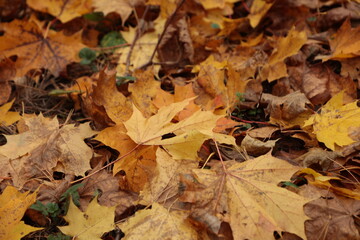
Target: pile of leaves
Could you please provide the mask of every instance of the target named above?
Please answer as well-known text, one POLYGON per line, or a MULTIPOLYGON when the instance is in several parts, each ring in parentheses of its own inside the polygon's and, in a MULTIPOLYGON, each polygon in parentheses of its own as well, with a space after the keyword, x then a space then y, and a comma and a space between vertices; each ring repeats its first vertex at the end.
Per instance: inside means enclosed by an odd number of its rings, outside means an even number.
POLYGON ((282 0, 146 0, 43 0, 2 0, 0 4, 0 85, 0 239, 50 239, 54 240, 83 239, 267 239, 360 239, 360 109, 358 105, 360 83, 360 4, 358 0, 282 0))

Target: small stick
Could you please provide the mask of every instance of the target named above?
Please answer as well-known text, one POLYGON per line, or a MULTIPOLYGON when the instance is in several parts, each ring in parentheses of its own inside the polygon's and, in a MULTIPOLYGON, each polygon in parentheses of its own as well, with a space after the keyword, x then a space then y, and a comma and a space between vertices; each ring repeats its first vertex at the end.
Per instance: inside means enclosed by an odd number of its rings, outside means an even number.
POLYGON ((176 14, 184 3, 185 3, 185 0, 181 0, 179 4, 177 6, 175 10, 170 17, 166 23, 163 31, 160 36, 155 48, 148 62, 138 68, 140 69, 144 69, 152 64, 153 64, 153 59, 160 44, 162 40, 165 35, 166 31, 170 24, 173 20, 176 14))

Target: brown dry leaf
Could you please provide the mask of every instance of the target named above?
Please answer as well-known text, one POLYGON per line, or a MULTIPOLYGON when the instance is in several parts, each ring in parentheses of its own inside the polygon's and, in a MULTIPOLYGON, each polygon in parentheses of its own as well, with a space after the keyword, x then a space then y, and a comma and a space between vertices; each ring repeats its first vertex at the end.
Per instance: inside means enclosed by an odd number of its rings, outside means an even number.
POLYGON ((81 34, 77 33, 71 36, 66 36, 62 33, 49 30, 46 36, 44 32, 39 27, 32 18, 28 21, 14 20, 9 23, 2 23, 3 30, 6 31, 4 35, 0 37, 0 51, 7 57, 17 55, 16 67, 17 71, 16 76, 21 77, 25 75, 30 69, 48 68, 52 73, 57 76, 59 72, 63 70, 68 63, 78 60, 78 52, 86 46, 81 43, 81 34))
POLYGON ((277 140, 269 140, 265 142, 262 141, 255 138, 253 138, 249 135, 246 135, 244 139, 242 141, 240 146, 244 149, 244 151, 250 155, 255 156, 259 156, 265 154, 271 150, 275 145, 277 140))
POLYGON ((206 60, 202 62, 198 65, 193 68, 192 72, 198 72, 198 76, 196 82, 199 86, 194 93, 200 96, 196 99, 195 103, 202 105, 206 110, 212 110, 218 107, 224 107, 228 101, 227 96, 227 90, 224 82, 225 76, 225 69, 227 65, 227 61, 220 62, 215 60, 214 56, 210 55, 206 60), (219 102, 217 105, 213 100, 217 98, 219 102))
POLYGON ((283 62, 286 58, 296 54, 300 49, 307 41, 307 36, 305 31, 297 31, 294 26, 289 32, 287 36, 276 39, 276 47, 270 57, 268 63, 264 67, 261 72, 262 80, 267 80, 271 82, 277 79, 288 76, 287 71, 286 64, 283 62))
MULTIPOLYGON (((137 196, 135 193, 127 192, 120 190, 119 185, 119 180, 110 173, 106 172, 106 170, 103 170, 86 179, 83 181, 84 185, 78 189, 80 197, 80 204, 82 209, 86 209, 90 200, 91 200, 96 192, 100 190, 101 194, 98 200, 101 205, 109 207, 113 207, 116 206, 116 215, 119 216, 124 213, 125 210, 134 205, 136 205, 137 196)), ((98 169, 95 168, 94 171, 98 169)))
POLYGON ((194 58, 194 49, 192 41, 189 30, 189 25, 186 16, 180 18, 175 21, 172 21, 168 27, 167 26, 166 32, 163 37, 159 45, 157 50, 160 61, 171 64, 176 64, 179 68, 189 62, 193 62, 194 58))
MULTIPOLYGON (((277 186, 278 182, 288 180, 299 168, 290 164, 285 161, 275 158, 270 155, 264 155, 260 157, 240 163, 232 162, 232 166, 225 171, 220 167, 218 171, 212 170, 193 170, 196 176, 196 179, 208 189, 219 189, 215 192, 208 192, 215 203, 216 212, 222 212, 218 209, 227 209, 229 223, 233 233, 234 239, 272 239, 274 231, 285 231, 293 233, 305 239, 304 221, 308 219, 303 212, 303 206, 308 200, 285 189, 277 186), (218 201, 222 197, 226 197, 226 202, 218 201), (217 203, 227 204, 225 206, 217 205, 217 203)), ((205 199, 209 196, 199 192, 201 199, 205 199)))
POLYGON ((360 201, 342 197, 329 193, 326 196, 310 202, 305 205, 304 210, 307 215, 313 219, 306 221, 305 225, 307 238, 309 240, 324 239, 322 240, 345 239, 360 239, 360 235, 357 224, 357 218, 360 214, 360 201))
POLYGON ((125 172, 127 183, 128 181, 129 190, 136 192, 138 192, 143 189, 144 185, 149 181, 154 169, 156 165, 156 152, 157 146, 140 146, 137 150, 133 152, 114 164, 113 174, 115 175, 117 173, 121 170, 125 172))
POLYGON ((124 24, 135 8, 136 6, 144 4, 144 0, 97 0, 92 2, 92 4, 96 11, 103 12, 105 15, 111 12, 115 12, 119 14, 121 17, 123 25, 124 24))
POLYGON ((318 56, 318 59, 322 59, 324 61, 331 59, 337 59, 350 58, 360 56, 360 27, 355 28, 351 28, 351 24, 348 18, 338 30, 336 34, 329 39, 330 45, 332 52, 331 56, 318 56))
POLYGON ((262 127, 249 130, 247 132, 248 135, 253 138, 270 139, 273 134, 277 131, 280 130, 278 127, 270 126, 264 126, 266 127, 262 127))
POLYGON ((116 71, 112 70, 110 71, 106 70, 101 71, 97 83, 97 85, 93 87, 93 92, 91 96, 94 104, 98 106, 103 106, 106 110, 107 115, 116 123, 121 123, 129 119, 132 113, 131 104, 130 99, 126 98, 123 94, 118 91, 116 85, 116 71))
POLYGON ((157 203, 154 203, 151 209, 147 209, 141 210, 135 213, 135 216, 131 217, 125 222, 117 225, 125 234, 124 240, 132 240, 143 239, 146 235, 146 239, 150 240, 169 239, 177 240, 192 239, 198 239, 198 235, 194 228, 187 219, 188 212, 184 211, 180 211, 172 210, 167 209, 157 203))
POLYGON ((13 112, 9 111, 12 106, 13 102, 14 104, 15 99, 11 100, 13 101, 7 103, 0 107, 0 126, 3 125, 7 126, 12 124, 19 120, 20 120, 21 117, 19 113, 17 112, 13 112))
POLYGON ((160 88, 160 82, 155 80, 153 72, 154 72, 152 68, 149 68, 145 71, 139 70, 135 71, 133 75, 136 79, 135 83, 130 83, 128 89, 131 94, 131 99, 135 106, 142 112, 145 117, 149 117, 156 113, 157 108, 153 105, 152 101, 156 96, 157 93, 160 88))
POLYGON ((33 0, 27 0, 27 4, 32 8, 36 10, 51 14, 59 19, 64 23, 75 18, 92 11, 91 4, 92 0, 45 0, 41 1, 33 0))
POLYGON ((14 185, 21 187, 28 181, 34 178, 41 177, 52 178, 52 173, 55 169, 59 171, 63 171, 67 174, 84 175, 86 171, 91 168, 89 162, 93 154, 91 148, 88 147, 83 140, 96 134, 97 133, 90 128, 89 124, 83 124, 77 127, 70 125, 66 125, 59 129, 59 124, 56 118, 50 120, 45 118, 41 115, 24 119, 29 130, 19 134, 6 136, 7 140, 6 144, 0 147, 0 154, 6 157, 2 164, 7 166, 6 171, 1 173, 0 175, 5 176, 10 172, 14 185))
POLYGON ((30 194, 29 192, 21 193, 15 188, 11 186, 7 186, 4 190, 0 197, 0 240, 16 239, 20 239, 29 233, 42 229, 41 228, 37 228, 27 225, 21 220, 24 216, 25 212, 36 200, 36 193, 30 194))
POLYGON ((69 208, 65 217, 63 218, 70 224, 67 226, 58 227, 64 234, 72 236, 76 239, 83 240, 90 240, 88 239, 100 240, 103 234, 112 230, 115 228, 114 220, 115 214, 115 207, 107 207, 99 205, 95 197, 88 206, 85 212, 80 211, 74 204, 72 200, 70 200, 69 208))
POLYGON ((11 80, 15 77, 16 73, 15 63, 11 60, 8 58, 4 58, 0 59, 0 105, 6 103, 9 99, 11 92, 11 86, 9 82, 11 80))
POLYGON ((198 167, 198 162, 193 160, 176 160, 171 157, 166 151, 159 147, 156 152, 156 168, 154 172, 154 177, 148 182, 146 184, 144 188, 141 192, 141 203, 145 205, 151 204, 155 202, 160 203, 165 201, 174 197, 178 194, 179 190, 179 185, 180 175, 183 174, 190 173, 190 169, 194 169, 198 167))
POLYGON ((299 126, 303 124, 303 122, 308 118, 301 116, 304 115, 308 117, 311 114, 306 107, 307 104, 311 104, 304 94, 298 91, 282 97, 278 97, 271 94, 263 93, 261 101, 264 103, 269 103, 266 109, 266 113, 270 115, 271 119, 270 122, 284 126, 289 127, 289 126, 298 124, 299 126))

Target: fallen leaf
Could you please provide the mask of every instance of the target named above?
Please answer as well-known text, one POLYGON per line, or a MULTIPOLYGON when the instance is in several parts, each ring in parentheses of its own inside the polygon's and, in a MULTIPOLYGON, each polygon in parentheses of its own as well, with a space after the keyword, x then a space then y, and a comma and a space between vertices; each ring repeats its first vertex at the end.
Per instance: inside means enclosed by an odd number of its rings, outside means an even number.
POLYGON ((134 83, 130 83, 128 89, 131 94, 131 99, 135 106, 142 112, 145 117, 149 117, 155 113, 156 113, 156 108, 151 101, 155 98, 156 94, 160 88, 160 83, 154 79, 153 69, 149 67, 149 69, 145 71, 139 70, 135 71, 133 75, 137 79, 134 83))
POLYGON ((198 161, 192 160, 176 160, 169 155, 164 149, 158 148, 156 152, 156 167, 153 178, 145 184, 144 189, 140 192, 141 199, 141 203, 145 205, 153 204, 155 202, 160 203, 172 198, 176 196, 179 192, 179 182, 181 174, 190 173, 190 169, 196 168, 198 164, 198 161))
POLYGON ((316 114, 312 115, 309 119, 304 122, 304 127, 311 126, 313 127, 313 133, 315 133, 318 140, 322 142, 329 148, 332 150, 335 150, 335 144, 338 146, 345 146, 355 142, 354 140, 349 137, 349 127, 359 127, 360 125, 358 120, 360 117, 360 108, 357 107, 357 101, 343 105, 343 99, 344 91, 342 91, 329 100, 327 104, 322 107, 320 114, 316 114))
POLYGON ((8 185, 0 196, 0 239, 4 240, 11 239, 20 239, 26 235, 32 232, 43 229, 30 226, 21 221, 24 215, 26 210, 36 201, 36 193, 29 194, 29 192, 21 193, 14 187, 8 185))
POLYGON ((12 106, 13 102, 14 104, 15 99, 11 100, 13 101, 7 103, 0 107, 0 125, 4 125, 6 126, 10 125, 19 120, 20 120, 21 116, 20 115, 18 112, 15 112, 9 111, 12 106))
MULTIPOLYGON (((233 233, 234 239, 272 239, 274 231, 286 231, 305 238, 304 222, 308 219, 303 212, 303 206, 308 200, 277 185, 280 181, 288 180, 299 168, 290 164, 285 161, 275 158, 268 154, 257 158, 240 163, 232 162, 232 166, 228 168, 224 172, 223 167, 219 167, 219 170, 207 170, 203 169, 193 170, 197 180, 207 188, 213 189, 211 200, 215 204, 212 211, 216 210, 215 213, 221 213, 220 209, 227 209, 229 223, 233 233), (219 203, 226 204, 227 206, 216 205, 219 203), (220 200, 223 196, 226 200, 224 202, 220 200)), ((202 199, 209 197, 200 192, 202 199)))
MULTIPOLYGON (((137 38, 137 29, 130 27, 129 31, 125 32, 125 31, 121 32, 122 36, 128 43, 132 43, 135 37, 137 40, 134 45, 133 45, 129 63, 130 65, 128 70, 132 71, 144 65, 149 61, 151 56, 154 51, 158 41, 158 38, 162 31, 165 23, 165 19, 159 18, 154 21, 154 31, 150 31, 137 38)), ((120 55, 117 68, 116 68, 118 76, 125 76, 129 74, 126 70, 128 62, 128 57, 130 53, 131 47, 126 47, 124 48, 120 48, 115 52, 120 55)), ((153 72, 156 73, 160 69, 155 67, 153 72)), ((158 61, 156 55, 152 61, 158 61)))
POLYGON ((121 17, 123 25, 129 17, 130 15, 137 5, 141 5, 145 2, 142 0, 110 0, 112 1, 106 0, 97 0, 92 3, 95 8, 96 11, 103 12, 105 15, 111 12, 117 12, 121 17))
POLYGON ((66 36, 62 33, 49 30, 47 36, 31 18, 29 21, 15 20, 9 23, 3 23, 2 26, 5 33, 4 35, 0 37, 0 51, 7 57, 14 55, 18 56, 16 63, 17 71, 16 76, 23 77, 29 70, 33 69, 48 68, 56 77, 64 68, 68 63, 78 60, 78 52, 86 46, 81 43, 81 34, 77 33, 71 36, 66 36))
MULTIPOLYGON (((101 194, 98 199, 99 203, 104 206, 111 207, 116 207, 115 212, 116 215, 119 216, 124 213, 125 210, 134 205, 136 205, 137 194, 120 190, 119 185, 119 180, 110 173, 105 170, 101 170, 101 171, 88 178, 83 181, 84 185, 78 189, 80 197, 80 204, 82 209, 86 209, 90 201, 96 193, 96 192, 101 191, 101 194)), ((93 171, 97 171, 96 167, 93 171)))
POLYGON ((276 47, 270 57, 268 62, 262 70, 261 75, 263 80, 267 80, 271 82, 277 79, 288 76, 287 71, 286 65, 284 61, 287 57, 291 56, 297 53, 300 49, 307 41, 307 36, 305 31, 297 31, 294 26, 288 33, 287 37, 281 37, 278 39, 276 39, 276 47))
POLYGON ((64 23, 69 21, 76 17, 78 17, 84 14, 91 12, 92 8, 91 7, 91 0, 62 0, 58 1, 48 0, 40 1, 32 0, 28 0, 27 3, 30 7, 36 10, 48 13, 58 18, 64 23))
POLYGON ((187 219, 188 213, 187 211, 182 211, 168 210, 158 203, 154 203, 151 209, 144 209, 137 212, 134 216, 129 218, 126 222, 118 224, 118 226, 125 234, 124 240, 141 239, 145 237, 150 240, 167 239, 181 240, 186 239, 198 239, 197 233, 190 223, 187 219))
POLYGON ((71 199, 67 215, 63 218, 70 224, 67 226, 58 227, 64 234, 72 236, 77 239, 81 240, 96 239, 100 239, 103 234, 112 230, 115 228, 114 220, 115 214, 115 207, 107 207, 99 205, 95 197, 88 206, 85 212, 80 211, 75 205, 71 199))
POLYGON ((322 59, 324 61, 331 59, 337 59, 350 58, 360 56, 360 27, 355 28, 351 28, 351 24, 349 19, 347 19, 338 30, 336 34, 332 36, 329 40, 332 53, 330 56, 319 56, 318 59, 322 59))
POLYGON ((320 239, 328 240, 337 239, 359 239, 360 235, 355 218, 360 214, 360 201, 342 197, 327 193, 327 196, 314 200, 306 204, 304 208, 305 213, 312 219, 305 222, 305 224, 307 239, 311 240, 320 239))
POLYGON ((136 192, 138 192, 143 189, 144 185, 150 180, 153 170, 156 165, 156 158, 155 154, 156 152, 157 146, 140 146, 137 150, 133 152, 114 164, 113 174, 115 175, 117 173, 121 170, 125 172, 127 181, 129 186, 129 190, 136 192))
POLYGON ((97 85, 93 87, 93 92, 91 96, 93 101, 95 105, 99 106, 103 106, 106 110, 107 115, 116 123, 120 123, 126 120, 130 117, 132 112, 130 100, 117 90, 116 83, 116 71, 112 70, 110 71, 106 70, 101 71, 97 83, 97 85))
POLYGON ((255 28, 260 22, 262 18, 263 18, 274 3, 275 2, 269 2, 261 0, 255 0, 252 4, 250 9, 250 13, 248 17, 250 22, 251 27, 255 28))
POLYGON ((357 191, 353 191, 349 189, 335 186, 331 184, 330 180, 340 180, 340 178, 336 177, 329 176, 325 176, 318 173, 312 169, 308 168, 306 168, 301 170, 301 173, 305 173, 310 175, 313 177, 306 177, 309 183, 315 186, 329 190, 339 195, 355 199, 360 200, 360 193, 357 191))
POLYGON ((53 170, 63 171, 68 174, 85 175, 85 172, 91 168, 89 162, 93 154, 92 150, 87 146, 83 140, 96 134, 97 133, 90 128, 89 124, 83 124, 77 127, 66 125, 59 129, 59 123, 55 117, 51 120, 40 116, 31 117, 24 119, 29 130, 25 132, 15 135, 6 135, 7 141, 6 145, 0 146, 0 154, 6 157, 2 161, 3 165, 8 166, 1 175, 6 176, 10 174, 15 185, 21 187, 28 181, 34 178, 41 177, 50 178, 45 174, 52 174, 53 170))

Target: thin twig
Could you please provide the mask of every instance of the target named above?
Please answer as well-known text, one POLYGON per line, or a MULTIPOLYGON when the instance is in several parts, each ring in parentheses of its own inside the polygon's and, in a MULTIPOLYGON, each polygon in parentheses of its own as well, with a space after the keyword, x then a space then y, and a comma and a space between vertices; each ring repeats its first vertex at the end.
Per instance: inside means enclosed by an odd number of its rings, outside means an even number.
POLYGON ((131 44, 129 52, 126 59, 126 64, 125 75, 128 76, 130 75, 130 71, 129 69, 130 67, 131 57, 137 41, 142 35, 144 31, 144 28, 145 18, 150 7, 150 5, 147 5, 145 10, 142 16, 138 21, 138 24, 136 33, 134 38, 131 44))
POLYGON ((173 20, 176 15, 176 14, 185 2, 185 0, 181 0, 179 4, 177 6, 175 10, 170 17, 166 23, 162 33, 161 34, 154 50, 148 62, 138 68, 140 69, 144 69, 149 66, 153 64, 153 59, 160 44, 163 38, 164 37, 168 27, 173 20))
POLYGON ((118 158, 114 161, 109 163, 109 164, 106 165, 97 170, 82 178, 75 180, 69 183, 72 184, 73 184, 84 180, 94 175, 104 169, 112 165, 129 155, 133 152, 140 146, 142 145, 140 144, 137 145, 130 151, 118 158))

